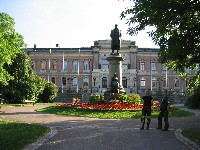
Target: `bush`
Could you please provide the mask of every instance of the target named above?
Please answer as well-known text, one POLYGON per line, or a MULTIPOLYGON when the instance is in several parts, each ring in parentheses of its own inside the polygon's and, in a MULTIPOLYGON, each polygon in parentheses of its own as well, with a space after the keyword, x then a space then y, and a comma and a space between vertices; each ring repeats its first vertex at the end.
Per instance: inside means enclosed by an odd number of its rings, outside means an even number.
MULTIPOLYGON (((119 94, 116 98, 111 99, 109 102, 112 103, 120 103, 118 102, 122 103, 135 104, 140 104, 141 102, 141 100, 140 95, 136 94, 128 95, 124 93, 119 94)), ((105 104, 104 97, 102 95, 98 94, 94 94, 90 95, 90 97, 89 102, 93 104, 105 104)))
POLYGON ((102 95, 98 94, 91 94, 89 100, 90 103, 94 104, 98 104, 105 103, 102 95))
POLYGON ((200 108, 200 86, 199 86, 194 90, 192 95, 188 96, 188 100, 187 100, 185 105, 189 107, 190 108, 200 108))
POLYGON ((39 94, 37 103, 38 102, 47 103, 52 102, 50 103, 54 102, 56 95, 57 97, 58 89, 57 87, 54 83, 50 82, 52 83, 47 83, 46 82, 45 87, 42 93, 40 94, 39 94))

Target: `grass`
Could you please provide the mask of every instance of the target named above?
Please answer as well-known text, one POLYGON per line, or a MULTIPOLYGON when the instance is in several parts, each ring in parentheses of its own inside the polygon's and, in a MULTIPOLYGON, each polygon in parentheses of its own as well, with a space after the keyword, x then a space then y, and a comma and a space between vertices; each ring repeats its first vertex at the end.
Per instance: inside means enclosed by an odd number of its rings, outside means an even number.
MULTIPOLYGON (((36 111, 42 112, 54 114, 60 115, 75 116, 87 117, 96 118, 104 118, 109 119, 113 118, 117 119, 140 118, 141 116, 141 111, 129 110, 106 110, 88 109, 81 109, 73 107, 63 107, 55 106, 51 106, 49 107, 43 108, 36 111)), ((169 117, 176 117, 189 116, 194 115, 193 113, 184 111, 179 109, 175 107, 174 107, 170 110, 169 117)), ((154 110, 153 112, 152 110, 152 118, 157 118, 159 111, 154 110)))
POLYGON ((183 136, 184 136, 190 139, 199 145, 200 145, 200 127, 198 127, 194 128, 184 129, 182 132, 183 136))
POLYGON ((34 142, 39 138, 43 136, 44 134, 49 132, 50 130, 49 128, 41 125, 32 124, 18 123, 13 122, 9 121, 0 120, 0 144, 1 150, 20 150, 24 149, 27 145, 34 142))

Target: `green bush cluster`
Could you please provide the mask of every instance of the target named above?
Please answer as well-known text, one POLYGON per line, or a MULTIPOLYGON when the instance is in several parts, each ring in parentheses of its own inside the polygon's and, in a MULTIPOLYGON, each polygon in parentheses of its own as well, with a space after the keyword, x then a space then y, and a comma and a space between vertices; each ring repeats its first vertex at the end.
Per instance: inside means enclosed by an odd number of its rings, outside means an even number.
POLYGON ((195 89, 194 89, 193 93, 188 96, 188 99, 185 104, 187 106, 190 108, 200 108, 200 86, 199 86, 195 89))
MULTIPOLYGON (((115 103, 119 102, 121 103, 136 104, 140 104, 141 102, 141 100, 140 95, 136 94, 126 95, 128 94, 122 93, 120 94, 115 98, 112 99, 108 102, 115 103)), ((99 104, 106 103, 104 99, 104 96, 103 96, 99 94, 91 94, 90 97, 89 102, 93 104, 99 104)))
POLYGON ((104 100, 104 96, 103 96, 100 94, 91 94, 89 98, 89 102, 93 104, 100 104, 105 103, 104 100))

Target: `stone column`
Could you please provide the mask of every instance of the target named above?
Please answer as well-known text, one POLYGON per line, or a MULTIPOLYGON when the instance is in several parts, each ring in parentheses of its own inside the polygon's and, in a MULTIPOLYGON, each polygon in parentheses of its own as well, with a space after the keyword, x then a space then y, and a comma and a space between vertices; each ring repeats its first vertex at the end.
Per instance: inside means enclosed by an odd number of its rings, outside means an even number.
POLYGON ((119 85, 122 88, 119 90, 124 91, 123 89, 122 82, 122 61, 124 60, 121 55, 122 54, 110 54, 109 58, 108 56, 107 59, 109 65, 109 69, 108 84, 108 91, 110 90, 111 80, 115 73, 116 73, 118 79, 119 85))

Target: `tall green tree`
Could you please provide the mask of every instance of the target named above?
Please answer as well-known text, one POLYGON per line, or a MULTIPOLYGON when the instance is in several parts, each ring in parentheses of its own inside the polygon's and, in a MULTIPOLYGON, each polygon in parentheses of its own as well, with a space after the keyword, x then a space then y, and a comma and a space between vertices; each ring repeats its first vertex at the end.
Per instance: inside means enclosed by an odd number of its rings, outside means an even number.
POLYGON ((20 103, 25 99, 33 100, 37 98, 39 94, 43 92, 45 85, 46 81, 41 78, 42 77, 37 76, 31 67, 31 61, 29 57, 22 51, 19 53, 18 53, 16 57, 12 60, 13 62, 12 64, 4 66, 5 70, 15 79, 13 79, 7 82, 10 84, 3 86, 2 94, 4 99, 5 99, 10 103, 20 103))
MULTIPOLYGON (((125 9, 121 14, 121 18, 127 20, 127 24, 129 25, 128 32, 131 35, 136 35, 140 31, 151 27, 153 28, 147 32, 152 39, 160 48, 159 55, 159 59, 161 63, 166 65, 170 69, 177 69, 181 75, 187 75, 186 68, 194 70, 200 62, 200 10, 199 12, 200 4, 200 0, 133 0, 133 5, 130 7, 125 9)), ((200 72, 199 69, 192 79, 190 83, 189 88, 193 88, 200 84, 200 72)))
POLYGON ((4 13, 0 13, 0 59, 1 57, 0 66, 0 83, 5 85, 8 84, 8 81, 14 78, 2 67, 6 64, 8 64, 8 65, 12 63, 12 59, 16 57, 16 53, 17 54, 21 51, 21 47, 25 46, 25 44, 23 40, 23 37, 15 31, 14 26, 14 20, 8 14, 4 13))

